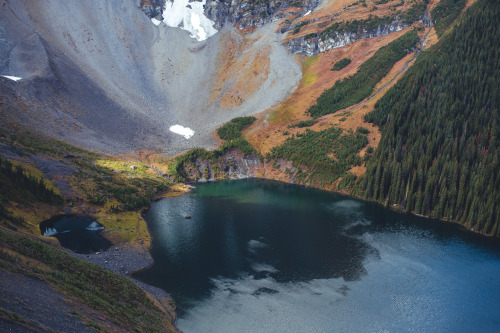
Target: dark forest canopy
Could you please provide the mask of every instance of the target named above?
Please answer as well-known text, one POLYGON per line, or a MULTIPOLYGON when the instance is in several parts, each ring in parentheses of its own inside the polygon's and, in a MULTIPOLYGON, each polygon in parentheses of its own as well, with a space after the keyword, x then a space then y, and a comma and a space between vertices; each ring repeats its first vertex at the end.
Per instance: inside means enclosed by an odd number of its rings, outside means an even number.
POLYGON ((359 181, 354 193, 403 210, 458 222, 487 234, 500 235, 500 68, 500 2, 493 0, 480 0, 463 15, 449 34, 443 36, 440 42, 422 54, 401 80, 376 105, 374 111, 366 116, 366 120, 372 122, 381 127, 382 139, 373 157, 367 164, 366 174, 359 181))

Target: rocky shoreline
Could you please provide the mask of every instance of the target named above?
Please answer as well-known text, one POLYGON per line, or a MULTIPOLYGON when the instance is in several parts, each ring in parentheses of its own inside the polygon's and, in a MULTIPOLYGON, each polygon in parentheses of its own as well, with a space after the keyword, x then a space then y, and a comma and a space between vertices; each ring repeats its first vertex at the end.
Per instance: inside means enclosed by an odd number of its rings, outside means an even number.
POLYGON ((148 250, 141 249, 133 247, 114 246, 105 251, 88 254, 80 254, 70 251, 68 253, 83 260, 100 266, 128 278, 141 288, 154 297, 154 298, 170 317, 175 326, 176 316, 174 302, 171 296, 162 289, 146 284, 133 278, 131 274, 136 271, 150 267, 154 262, 148 250))

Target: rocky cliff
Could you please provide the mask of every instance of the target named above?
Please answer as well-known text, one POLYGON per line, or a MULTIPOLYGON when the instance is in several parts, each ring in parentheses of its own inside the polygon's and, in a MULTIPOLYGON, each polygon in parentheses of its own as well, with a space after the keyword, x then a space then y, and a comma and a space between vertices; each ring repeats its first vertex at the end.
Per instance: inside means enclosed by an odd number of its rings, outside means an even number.
MULTIPOLYGON (((322 37, 320 33, 315 33, 291 39, 283 43, 284 47, 291 53, 301 54, 305 56, 310 56, 316 54, 335 48, 341 47, 357 40, 387 35, 391 33, 399 31, 411 25, 411 23, 396 19, 388 24, 382 24, 373 29, 360 29, 357 31, 337 31, 326 37, 322 37)), ((418 21, 426 26, 430 26, 433 24, 426 14, 425 16, 418 21)))
POLYGON ((267 23, 278 20, 293 14, 298 15, 302 15, 309 11, 315 10, 320 1, 318 0, 283 0, 279 1, 275 0, 268 1, 262 0, 235 0, 231 2, 226 2, 215 0, 207 0, 205 8, 205 13, 210 19, 214 21, 217 29, 221 28, 225 23, 229 22, 240 29, 261 26, 267 23))
POLYGON ((228 179, 240 179, 254 177, 261 177, 263 173, 264 164, 255 153, 249 155, 245 155, 240 151, 236 149, 232 149, 216 159, 206 159, 198 158, 183 165, 183 172, 185 175, 185 181, 192 182, 203 182, 228 179))
POLYGON ((164 20, 163 19, 163 9, 165 5, 165 0, 141 0, 140 3, 140 7, 143 12, 150 18, 154 18, 160 21, 164 20))
POLYGON ((395 21, 390 24, 385 25, 381 25, 374 29, 368 30, 363 30, 356 32, 346 31, 340 32, 336 32, 330 37, 324 39, 318 34, 308 35, 292 39, 284 43, 283 44, 289 52, 294 53, 301 54, 305 56, 309 56, 335 48, 340 47, 360 39, 377 37, 389 34, 406 28, 409 24, 404 24, 399 21, 395 21))
MULTIPOLYGON (((207 17, 214 22, 214 28, 220 30, 225 24, 230 23, 242 30, 248 28, 261 26, 267 23, 281 19, 291 15, 302 15, 315 9, 321 0, 273 0, 269 1, 263 0, 235 0, 231 1, 211 0, 206 0, 204 7, 204 12, 207 17)), ((160 21, 163 20, 163 11, 166 2, 173 2, 170 0, 140 0, 140 9, 150 18, 154 18, 160 21)))

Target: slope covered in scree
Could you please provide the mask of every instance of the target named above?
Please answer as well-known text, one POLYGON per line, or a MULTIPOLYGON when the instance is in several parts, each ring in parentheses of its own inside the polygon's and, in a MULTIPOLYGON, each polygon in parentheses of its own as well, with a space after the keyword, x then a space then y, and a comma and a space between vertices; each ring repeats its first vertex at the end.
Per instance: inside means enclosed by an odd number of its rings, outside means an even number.
MULTIPOLYGON (((195 146, 210 147, 214 145, 210 133, 218 126, 235 117, 264 110, 285 97, 293 88, 300 77, 300 68, 278 43, 271 28, 260 29, 242 38, 245 47, 238 51, 258 54, 265 43, 269 56, 264 65, 268 72, 245 96, 245 100, 220 110, 220 103, 226 92, 232 93, 236 74, 220 85, 219 98, 214 98, 214 88, 227 60, 219 56, 224 35, 233 33, 229 26, 204 41, 199 41, 190 37, 191 33, 162 23, 155 25, 140 9, 135 1, 80 1, 64 2, 52 0, 42 2, 22 0, 18 1, 1 1, 0 6, 0 75, 20 77, 18 82, 5 77, 0 77, 0 114, 4 130, 10 130, 13 124, 27 126, 83 146, 105 152, 118 153, 144 148, 156 148, 170 155, 195 146), (195 133, 189 139, 170 130, 175 124, 191 129, 195 133)), ((255 63, 254 57, 248 57, 249 64, 255 63)))
POLYGON ((481 0, 467 11, 450 33, 431 49, 420 56, 417 62, 406 74, 403 79, 378 102, 373 112, 367 115, 366 119, 382 127, 382 140, 374 155, 368 163, 366 173, 358 184, 358 194, 397 207, 403 210, 461 222, 469 227, 487 234, 500 235, 500 112, 500 96, 498 88, 500 84, 500 57, 498 45, 500 45, 500 4, 493 0, 481 0))

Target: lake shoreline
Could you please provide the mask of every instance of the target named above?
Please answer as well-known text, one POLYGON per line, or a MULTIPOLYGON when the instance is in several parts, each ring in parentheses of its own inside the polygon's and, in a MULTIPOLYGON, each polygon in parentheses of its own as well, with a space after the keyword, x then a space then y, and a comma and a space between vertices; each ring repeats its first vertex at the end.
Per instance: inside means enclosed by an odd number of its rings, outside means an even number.
MULTIPOLYGON (((78 254, 72 251, 68 250, 71 254, 84 260, 95 264, 131 279, 135 283, 150 294, 162 304, 168 304, 171 306, 166 311, 172 318, 175 326, 176 315, 175 312, 174 300, 167 292, 162 289, 142 282, 134 278, 133 274, 147 269, 153 266, 155 262, 151 255, 154 240, 151 232, 149 222, 143 217, 151 207, 151 203, 161 200, 181 196, 191 191, 194 184, 208 182, 217 182, 242 180, 238 179, 219 180, 212 179, 201 182, 195 182, 183 184, 176 184, 176 190, 167 192, 157 196, 153 197, 149 206, 139 213, 146 223, 147 228, 151 241, 148 248, 144 249, 130 244, 128 245, 112 246, 105 251, 88 254, 78 254)), ((447 224, 457 225, 461 229, 476 235, 480 235, 486 239, 497 239, 493 236, 485 235, 473 230, 469 230, 457 222, 435 219, 430 217, 412 213, 405 213, 393 207, 386 206, 378 202, 370 200, 341 191, 322 189, 312 186, 303 185, 270 178, 250 176, 245 179, 262 180, 297 186, 304 188, 309 188, 328 193, 334 193, 347 198, 351 198, 374 203, 380 206, 401 214, 427 218, 447 224)))
MULTIPOLYGON (((302 309, 294 305, 297 299, 308 296, 311 303, 321 307, 332 300, 322 294, 354 301, 343 303, 345 307, 335 307, 338 315, 359 301, 374 302, 378 297, 366 298, 366 292, 375 284, 381 290, 394 286, 394 295, 401 295, 401 283, 410 278, 420 281, 411 293, 412 300, 427 316, 428 302, 420 296, 429 281, 431 288, 441 285, 433 279, 418 280, 421 274, 437 271, 446 277, 448 265, 435 264, 442 258, 435 253, 449 254, 445 263, 456 263, 465 253, 472 258, 489 248, 498 253, 500 244, 484 244, 483 239, 451 225, 442 227, 429 220, 398 213, 367 201, 302 186, 298 187, 281 182, 263 180, 257 178, 239 182, 220 182, 200 185, 195 194, 174 200, 163 200, 152 205, 147 214, 148 226, 154 240, 154 267, 133 277, 170 291, 178 305, 178 328, 197 332, 202 327, 223 327, 209 320, 229 304, 235 307, 220 320, 230 327, 232 322, 240 320, 245 323, 254 315, 260 318, 262 307, 271 306, 282 300, 287 311, 279 312, 284 320, 288 312, 302 309), (388 283, 377 277, 382 270, 399 283, 388 283), (436 245, 436 251, 426 251, 422 244, 436 245), (185 222, 184 214, 192 214, 194 222, 185 222), (382 260, 373 260, 377 251, 384 255, 382 260), (310 263, 316 263, 310 272, 310 263), (306 258, 296 252, 308 254, 306 258), (414 261, 420 264, 413 267, 414 261)), ((446 298, 437 297, 431 301, 452 304, 454 293, 445 288, 441 290, 446 298)), ((472 268, 461 262, 471 270, 456 287, 459 291, 474 274, 472 268)), ((384 323, 392 317, 377 312, 372 319, 384 323)), ((330 323, 329 314, 322 311, 318 323, 330 323)), ((482 262, 486 271, 491 268, 487 254, 482 262)), ((272 316, 265 320, 270 325, 277 324, 272 316)), ((404 315, 399 322, 408 323, 404 315)), ((384 302, 392 302, 389 296, 384 302)), ((365 311, 369 312, 370 306, 366 306, 365 311)))
POLYGON ((319 187, 302 184, 291 181, 286 181, 269 177, 262 177, 250 175, 245 178, 216 179, 204 179, 201 181, 193 181, 188 184, 194 184, 210 182, 214 182, 229 181, 247 179, 259 179, 264 180, 275 181, 280 183, 299 186, 307 188, 312 188, 321 191, 338 194, 347 197, 358 199, 363 201, 375 203, 380 206, 401 214, 414 216, 428 219, 440 222, 441 223, 457 225, 462 229, 471 233, 485 237, 487 239, 496 239, 500 240, 500 238, 496 237, 492 235, 485 234, 473 228, 470 229, 458 221, 449 220, 437 218, 412 212, 405 212, 397 208, 392 206, 388 206, 375 200, 371 200, 360 196, 349 193, 345 191, 340 191, 331 189, 319 188, 319 187))
POLYGON ((154 298, 170 317, 175 328, 176 318, 175 307, 173 299, 167 292, 162 289, 142 282, 136 279, 132 275, 136 272, 150 267, 155 263, 149 251, 151 250, 143 251, 133 246, 113 246, 104 251, 87 254, 79 254, 70 250, 66 249, 67 252, 73 256, 112 271, 129 279, 154 298))

